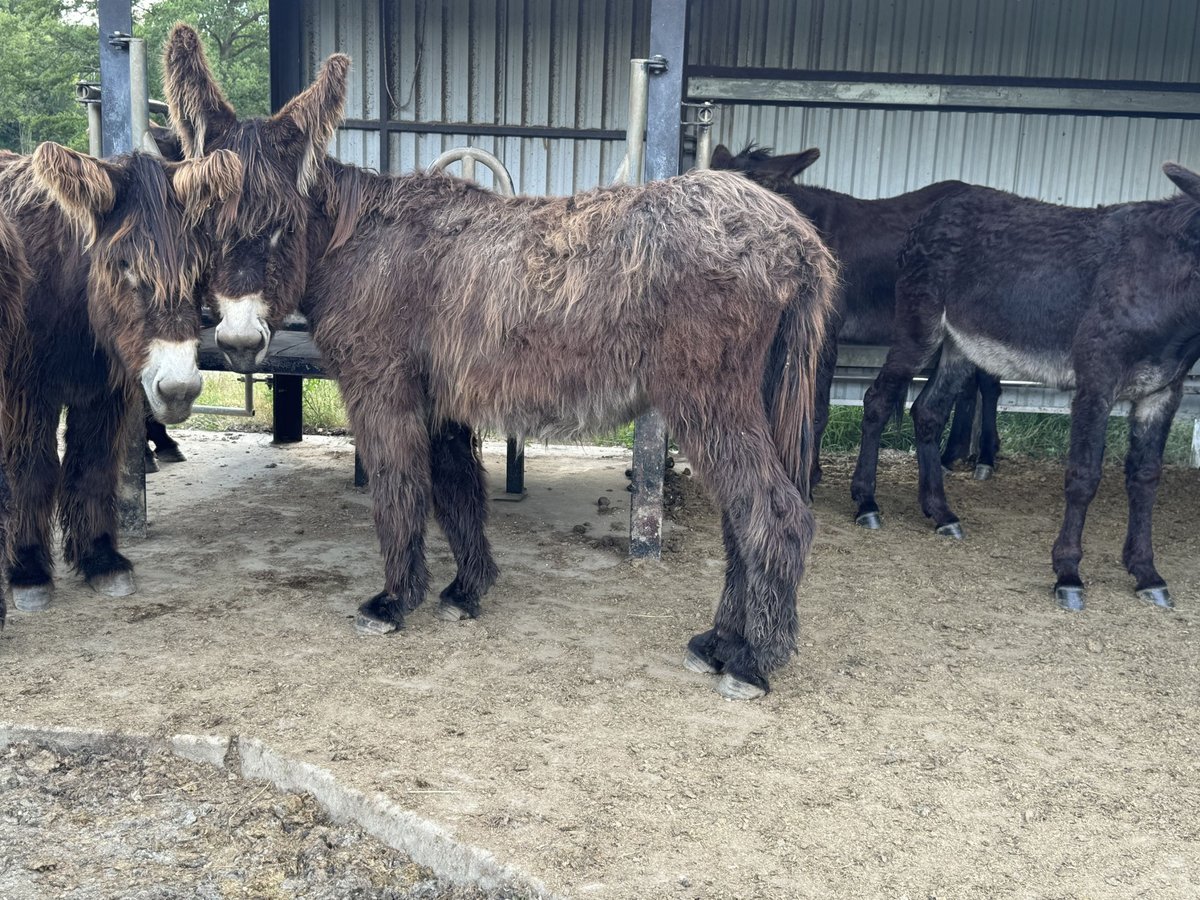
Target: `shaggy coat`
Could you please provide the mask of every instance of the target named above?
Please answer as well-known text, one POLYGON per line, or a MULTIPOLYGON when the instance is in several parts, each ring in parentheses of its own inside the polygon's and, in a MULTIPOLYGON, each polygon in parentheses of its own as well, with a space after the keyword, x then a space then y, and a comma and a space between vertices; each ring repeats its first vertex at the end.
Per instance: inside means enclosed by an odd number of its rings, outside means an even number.
MULTIPOLYGON (((25 393, 20 380, 28 370, 29 343, 26 322, 24 299, 31 277, 19 236, 6 217, 0 215, 0 419, 21 420, 21 406, 25 401, 25 393)), ((0 547, 7 542, 11 497, 6 471, 8 467, 6 458, 0 469, 0 547)), ((0 630, 4 627, 7 609, 4 587, 0 582, 0 630)), ((0 434, 12 434, 11 423, 0 424, 0 434)), ((8 443, 0 446, 0 454, 7 455, 8 443)))
POLYGON ((471 449, 469 426, 489 425, 513 433, 577 437, 611 427, 656 406, 721 505, 729 559, 725 589, 713 629, 692 639, 689 661, 697 670, 724 672, 719 688, 729 697, 757 696, 768 688, 767 675, 794 653, 797 625, 795 594, 812 536, 814 522, 806 503, 814 377, 836 277, 834 261, 806 220, 780 198, 730 173, 696 173, 646 185, 595 190, 568 198, 506 198, 445 175, 384 176, 331 161, 322 151, 341 113, 348 59, 332 56, 312 87, 270 120, 238 121, 211 79, 193 31, 179 25, 166 46, 165 85, 174 123, 188 153, 233 148, 247 169, 238 221, 213 264, 213 290, 232 308, 250 298, 272 318, 299 306, 339 382, 370 480, 375 521, 385 561, 385 589, 360 607, 358 623, 364 630, 393 631, 427 593, 423 529, 431 502, 460 566, 455 580, 441 595, 447 617, 473 616, 497 573, 483 529, 487 503, 482 470, 471 449), (306 259, 303 279, 283 269, 306 259), (302 199, 296 219, 289 197, 302 199))
MULTIPOLYGON (((794 154, 775 156, 765 149, 751 146, 734 156, 721 144, 712 152, 712 168, 737 171, 786 198, 814 224, 841 266, 842 280, 837 296, 835 315, 831 317, 817 385, 816 438, 818 448, 829 416, 830 394, 836 366, 838 340, 888 346, 893 338, 896 280, 899 273, 899 255, 913 225, 934 203, 967 187, 961 181, 944 181, 895 197, 867 200, 817 186, 798 184, 793 180, 821 156, 816 147, 794 154)), ((942 461, 947 468, 969 455, 977 384, 973 380, 956 407, 954 424, 942 461)), ((984 396, 983 422, 978 463, 992 469, 999 446, 996 430, 996 408, 1000 391, 999 381, 981 372, 978 386, 984 396)), ((814 459, 813 484, 820 480, 819 459, 814 459)))
MULTIPOLYGON (((158 157, 136 154, 103 162, 52 144, 42 144, 32 158, 0 153, 0 212, 12 222, 26 260, 37 275, 24 294, 29 336, 24 348, 8 347, 3 367, 12 374, 4 396, 3 444, 8 462, 12 511, 8 544, 8 574, 18 608, 39 609, 49 602, 52 591, 51 519, 56 497, 66 560, 98 590, 118 594, 132 591, 131 563, 117 551, 116 492, 121 458, 143 422, 143 381, 156 346, 198 341, 200 322, 195 287, 202 273, 206 247, 194 236, 197 219, 222 197, 235 197, 240 186, 236 158, 226 154, 205 163, 164 164, 158 157), (67 407, 66 451, 60 464, 56 435, 61 409, 67 407)), ((187 408, 198 390, 198 383, 181 387, 180 403, 187 408)))
POLYGON ((862 449, 852 488, 860 513, 877 511, 874 490, 879 434, 888 410, 909 377, 941 352, 938 373, 913 408, 919 448, 921 506, 942 533, 962 534, 947 503, 935 446, 951 402, 976 365, 998 376, 1040 381, 1066 389, 1074 388, 1064 522, 1052 554, 1059 602, 1074 608, 1082 606, 1081 539, 1085 513, 1100 480, 1107 420, 1117 400, 1130 401, 1130 446, 1125 468, 1130 514, 1123 559, 1142 597, 1166 605, 1170 599, 1152 558, 1151 515, 1166 437, 1181 397, 1183 381, 1200 353, 1200 176, 1169 163, 1163 169, 1184 193, 1166 200, 1084 209, 1063 207, 972 186, 937 204, 916 226, 905 249, 897 289, 897 339, 865 402, 862 449))

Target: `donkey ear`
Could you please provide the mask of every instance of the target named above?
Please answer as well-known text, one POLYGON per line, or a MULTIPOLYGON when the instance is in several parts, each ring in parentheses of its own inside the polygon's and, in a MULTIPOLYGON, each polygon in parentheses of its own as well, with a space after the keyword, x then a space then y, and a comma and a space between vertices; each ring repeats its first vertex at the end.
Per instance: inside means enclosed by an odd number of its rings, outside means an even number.
POLYGON ((819 148, 811 148, 799 153, 775 156, 755 165, 758 171, 771 173, 790 180, 794 178, 817 161, 820 155, 819 148))
POLYGON ((172 128, 159 125, 153 122, 148 122, 148 131, 157 148, 160 155, 166 160, 172 162, 179 162, 185 158, 179 134, 172 128))
POLYGON ((116 191, 106 163, 53 142, 44 142, 37 147, 32 158, 33 173, 59 205, 70 220, 82 229, 86 246, 91 246, 97 236, 101 218, 112 210, 116 197, 116 191))
POLYGON ((218 138, 236 122, 236 115, 214 78, 196 31, 186 24, 175 25, 164 47, 163 70, 164 90, 169 108, 172 125, 179 137, 186 158, 195 158, 203 155, 206 143, 218 138))
POLYGON ((336 128, 342 119, 347 91, 347 78, 351 60, 345 54, 333 54, 325 62, 313 83, 304 91, 293 98, 272 118, 272 122, 289 122, 299 130, 306 140, 305 152, 298 175, 298 186, 302 194, 306 194, 316 179, 320 164, 336 128))
POLYGON ((1197 202, 1200 202, 1200 175, 1176 163, 1168 162, 1162 166, 1165 175, 1185 194, 1197 202))
POLYGON ((729 169, 733 168, 734 157, 724 144, 719 144, 713 149, 710 160, 710 167, 714 169, 729 169))
POLYGON ((209 210, 217 210, 216 230, 219 235, 224 233, 235 217, 242 190, 243 176, 242 162, 235 152, 222 149, 213 152, 197 160, 186 160, 172 169, 172 184, 185 209, 188 221, 194 227, 209 210))

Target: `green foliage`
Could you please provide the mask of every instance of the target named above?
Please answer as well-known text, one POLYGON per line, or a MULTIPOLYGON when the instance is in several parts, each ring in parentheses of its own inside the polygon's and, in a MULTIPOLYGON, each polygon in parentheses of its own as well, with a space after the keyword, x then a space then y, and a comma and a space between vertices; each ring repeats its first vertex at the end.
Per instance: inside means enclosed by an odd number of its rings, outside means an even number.
MULTIPOLYGON (((53 140, 85 151, 88 147, 86 114, 73 98, 77 80, 96 80, 98 67, 96 0, 0 0, 0 148, 27 153, 44 140, 53 140)), ((175 21, 186 21, 201 33, 211 63, 231 102, 245 116, 269 113, 268 0, 142 0, 134 6, 135 35, 147 39, 151 96, 161 98, 161 46, 175 21)))

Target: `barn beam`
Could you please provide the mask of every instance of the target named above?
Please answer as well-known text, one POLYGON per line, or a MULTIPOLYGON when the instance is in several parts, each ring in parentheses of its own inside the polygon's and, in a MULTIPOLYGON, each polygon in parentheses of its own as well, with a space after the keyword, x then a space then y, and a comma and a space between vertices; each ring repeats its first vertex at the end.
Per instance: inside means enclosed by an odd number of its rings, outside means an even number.
MULTIPOLYGON (((645 180, 656 180, 680 174, 681 109, 686 61, 687 0, 651 0, 649 56, 656 63, 650 69, 648 89, 645 159, 645 180)), ((630 555, 635 558, 660 558, 662 545, 663 485, 666 439, 665 421, 658 411, 652 410, 636 420, 631 482, 630 525, 630 555)), ((631 135, 630 141, 640 136, 631 135)))

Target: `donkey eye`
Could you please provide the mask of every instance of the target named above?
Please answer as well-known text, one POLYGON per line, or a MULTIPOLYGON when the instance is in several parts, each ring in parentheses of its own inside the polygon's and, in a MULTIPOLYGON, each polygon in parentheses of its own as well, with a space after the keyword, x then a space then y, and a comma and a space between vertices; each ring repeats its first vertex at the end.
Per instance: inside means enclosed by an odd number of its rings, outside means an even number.
POLYGON ((119 259, 118 264, 119 269, 123 272, 130 270, 131 265, 130 261, 126 259, 119 259))

